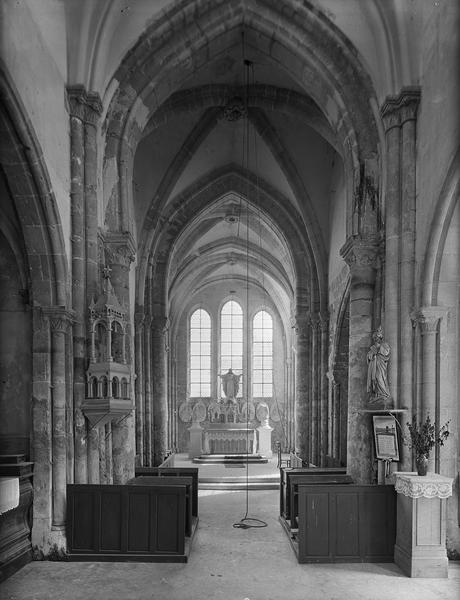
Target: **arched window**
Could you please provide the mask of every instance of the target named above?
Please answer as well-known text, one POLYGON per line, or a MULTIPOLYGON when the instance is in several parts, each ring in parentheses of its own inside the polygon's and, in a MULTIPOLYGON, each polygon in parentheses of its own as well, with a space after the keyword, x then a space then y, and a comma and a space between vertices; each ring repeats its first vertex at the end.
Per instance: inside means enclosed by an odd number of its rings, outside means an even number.
POLYGON ((198 309, 191 315, 190 322, 190 397, 210 397, 211 393, 211 320, 209 315, 204 309, 198 309))
POLYGON ((113 377, 112 382, 112 397, 114 398, 118 398, 119 396, 119 381, 117 377, 113 377))
MULTIPOLYGON (((222 307, 221 314, 221 320, 220 337, 221 335, 220 362, 221 374, 226 373, 230 368, 237 375, 242 374, 243 362, 243 312, 241 307, 236 301, 230 300, 222 307)), ((240 378, 240 382, 237 397, 242 397, 242 381, 240 378)))
POLYGON ((252 377, 253 397, 272 397, 273 393, 273 324, 271 315, 267 312, 263 310, 256 313, 253 320, 252 359, 252 364, 253 368, 252 377))

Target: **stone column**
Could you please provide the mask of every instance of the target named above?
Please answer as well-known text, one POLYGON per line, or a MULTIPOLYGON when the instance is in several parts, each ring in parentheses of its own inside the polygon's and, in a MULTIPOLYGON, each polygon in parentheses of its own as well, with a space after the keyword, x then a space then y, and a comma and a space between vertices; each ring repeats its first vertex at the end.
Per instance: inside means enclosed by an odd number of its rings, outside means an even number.
MULTIPOLYGON (((132 236, 128 233, 109 232, 104 235, 105 248, 111 270, 111 282, 115 293, 122 306, 126 307, 128 316, 130 315, 129 280, 130 267, 135 257, 135 248, 132 236)), ((112 442, 113 480, 114 484, 124 484, 129 478, 134 477, 135 447, 135 418, 132 413, 117 421, 112 423, 112 442)), ((128 345, 127 361, 130 365, 132 356, 130 326, 128 323, 126 341, 128 345)), ((131 371, 132 382, 135 374, 131 371)), ((134 393, 131 386, 130 394, 134 393)))
POLYGON ((167 331, 168 321, 165 315, 155 315, 152 320, 151 328, 152 370, 152 382, 153 434, 152 444, 153 448, 153 460, 155 465, 160 464, 164 459, 168 448, 167 431, 167 381, 166 377, 167 369, 167 331))
POLYGON ((387 186, 385 201, 385 220, 386 242, 385 273, 385 337, 391 348, 392 355, 388 368, 388 376, 391 395, 395 400, 395 406, 406 407, 410 412, 414 393, 413 368, 413 334, 411 320, 411 312, 414 308, 415 296, 415 223, 416 200, 415 177, 416 151, 416 122, 420 93, 418 89, 406 88, 397 96, 388 97, 382 107, 381 113, 386 133, 386 146, 387 186))
POLYGON ((72 313, 61 307, 43 308, 43 314, 48 318, 51 331, 51 372, 52 406, 51 414, 52 430, 52 527, 57 528, 64 528, 65 522, 65 507, 67 476, 67 462, 66 409, 66 337, 72 318, 72 313))
MULTIPOLYGON (((420 408, 418 420, 424 420, 429 413, 431 421, 439 421, 439 392, 438 369, 439 362, 438 339, 439 328, 442 317, 446 315, 446 308, 429 306, 420 308, 414 315, 417 324, 418 324, 421 335, 421 362, 420 369, 421 385, 420 408)), ((434 453, 434 457, 432 453, 429 459, 428 470, 434 472, 439 470, 439 449, 434 453)))
MULTIPOLYGON (((87 93, 84 130, 84 161, 85 183, 84 189, 85 205, 85 243, 86 265, 86 296, 85 309, 86 327, 88 327, 87 310, 92 300, 96 299, 98 292, 99 275, 98 268, 98 227, 97 194, 97 123, 103 107, 98 94, 87 93)), ((87 459, 88 471, 88 483, 98 484, 100 480, 100 446, 99 435, 103 433, 96 427, 88 427, 87 459)), ((86 333, 86 348, 91 348, 91 333, 87 328, 86 333)))
POLYGON ((51 339, 49 326, 40 308, 33 308, 33 380, 32 385, 33 393, 31 411, 31 420, 33 427, 31 438, 31 459, 34 463, 33 482, 34 490, 33 521, 31 541, 33 546, 46 549, 49 547, 52 512, 52 434, 51 427, 52 419, 51 412, 52 408, 51 399, 51 339))
POLYGON ((310 336, 311 342, 311 383, 310 404, 311 408, 310 419, 310 462, 318 466, 318 462, 319 432, 320 428, 319 415, 320 404, 319 393, 319 373, 320 363, 319 356, 320 352, 319 339, 319 315, 315 314, 311 316, 310 324, 311 330, 310 336))
POLYGON ((372 342, 374 291, 376 261, 379 245, 376 238, 363 239, 357 236, 349 238, 341 250, 341 255, 347 263, 350 269, 350 322, 349 345, 348 427, 347 438, 347 471, 352 476, 356 483, 370 483, 372 470, 372 445, 371 424, 369 415, 364 412, 367 408, 367 353, 372 342))
POLYGON ((310 357, 310 336, 309 313, 305 312, 296 316, 295 330, 297 335, 296 354, 295 411, 295 421, 296 425, 295 438, 295 449, 300 456, 306 461, 310 462, 310 438, 309 407, 309 388, 310 382, 308 369, 310 357))
POLYGON ((328 380, 327 376, 328 368, 328 347, 329 319, 324 315, 320 315, 320 340, 321 348, 320 381, 320 416, 321 420, 320 439, 320 466, 326 466, 326 457, 328 453, 328 448, 330 409, 328 403, 329 396, 328 391, 328 380))
POLYGON ((76 318, 73 328, 73 342, 74 372, 73 377, 75 456, 75 483, 87 483, 87 468, 86 425, 85 418, 81 410, 81 406, 85 399, 86 379, 86 349, 85 345, 86 331, 85 324, 86 308, 86 268, 84 178, 84 124, 86 95, 82 86, 67 89, 69 103, 70 119, 71 184, 70 198, 71 226, 71 239, 72 259, 71 263, 72 279, 72 305, 76 318))
POLYGON ((388 379, 391 396, 396 402, 398 397, 398 366, 399 344, 399 275, 400 231, 400 142, 399 113, 392 102, 388 101, 382 107, 383 121, 386 133, 386 166, 387 178, 385 200, 385 261, 384 294, 385 298, 384 313, 384 324, 385 338, 391 348, 391 359, 388 365, 388 379))
POLYGON ((153 458, 152 435, 153 428, 152 417, 152 364, 151 360, 152 354, 152 332, 151 327, 152 323, 152 319, 151 315, 146 315, 144 322, 144 382, 145 398, 144 402, 145 406, 144 425, 144 453, 146 466, 153 466, 153 458))
POLYGON ((144 422, 145 418, 144 401, 144 371, 143 367, 144 349, 144 312, 136 312, 135 315, 135 401, 136 411, 136 459, 139 466, 144 466, 144 422))
POLYGON ((404 103, 401 109, 401 241, 400 278, 400 342, 401 346, 399 355, 400 375, 400 391, 399 406, 404 407, 411 411, 415 391, 414 386, 414 367, 413 344, 414 338, 411 315, 415 305, 415 249, 416 227, 416 121, 420 95, 418 91, 404 94, 404 103))

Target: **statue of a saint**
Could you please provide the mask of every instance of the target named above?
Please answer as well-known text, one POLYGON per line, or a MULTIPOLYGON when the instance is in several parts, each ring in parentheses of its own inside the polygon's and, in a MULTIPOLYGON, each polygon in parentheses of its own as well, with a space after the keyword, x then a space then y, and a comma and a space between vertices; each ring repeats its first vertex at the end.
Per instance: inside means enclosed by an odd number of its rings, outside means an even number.
POLYGON ((383 333, 381 325, 373 334, 373 343, 368 352, 367 357, 368 366, 367 387, 367 391, 369 395, 369 403, 374 404, 379 403, 383 403, 383 408, 387 408, 391 400, 387 376, 387 368, 390 357, 390 348, 389 344, 383 341, 383 333))
POLYGON ((222 386, 224 393, 227 398, 236 398, 239 388, 239 382, 241 375, 234 374, 231 368, 223 375, 219 375, 222 381, 222 386))

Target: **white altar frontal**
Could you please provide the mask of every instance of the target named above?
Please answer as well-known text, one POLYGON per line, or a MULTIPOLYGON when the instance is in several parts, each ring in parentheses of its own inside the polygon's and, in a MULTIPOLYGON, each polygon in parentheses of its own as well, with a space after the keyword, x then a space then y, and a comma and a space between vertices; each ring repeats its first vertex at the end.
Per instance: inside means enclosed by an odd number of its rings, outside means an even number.
POLYGON ((257 437, 256 429, 248 427, 246 423, 212 423, 204 432, 204 454, 255 454, 257 447, 257 437))

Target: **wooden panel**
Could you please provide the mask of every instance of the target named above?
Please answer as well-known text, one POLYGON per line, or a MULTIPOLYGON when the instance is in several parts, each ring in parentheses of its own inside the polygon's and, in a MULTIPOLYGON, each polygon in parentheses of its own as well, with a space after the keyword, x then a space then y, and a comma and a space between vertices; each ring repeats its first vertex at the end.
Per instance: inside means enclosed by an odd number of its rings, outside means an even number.
MULTIPOLYGON (((290 519, 290 505, 291 501, 290 496, 289 479, 291 475, 304 475, 305 477, 309 477, 323 475, 346 475, 346 468, 339 467, 337 468, 313 468, 309 467, 299 468, 285 467, 280 469, 280 515, 286 519, 290 519)), ((349 481, 352 481, 350 477, 349 481)))
MULTIPOLYGON (((165 478, 158 478, 158 485, 137 486, 133 485, 67 485, 68 506, 67 533, 69 557, 73 560, 128 560, 182 562, 187 560, 185 553, 185 517, 187 485, 179 484, 180 478, 172 478, 176 484, 170 486, 165 478)), ((191 482, 188 478, 188 488, 191 489, 191 482)), ((191 509, 190 498, 187 506, 191 509)))
POLYGON ((360 505, 359 511, 360 523, 359 522, 360 549, 361 555, 368 558, 373 557, 385 556, 392 553, 395 540, 395 506, 385 489, 381 489, 383 491, 370 494, 361 493, 359 497, 360 505), (376 527, 376 522, 381 522, 381 527, 376 527))
POLYGON ((122 519, 122 494, 117 485, 114 490, 109 489, 112 486, 103 486, 108 489, 100 490, 100 538, 99 549, 103 552, 122 552, 122 533, 121 529, 122 519))
POLYGON ((135 471, 135 477, 144 476, 167 476, 188 477, 192 477, 192 515, 198 518, 198 508, 199 470, 195 467, 137 467, 135 471))
POLYGON ((299 562, 393 562, 394 547, 396 534, 396 495, 393 486, 377 485, 336 484, 328 485, 307 485, 303 484, 298 486, 299 496, 299 527, 297 535, 298 544, 297 548, 299 562))
POLYGON ((182 497, 176 494, 164 493, 157 494, 157 525, 156 529, 157 533, 157 542, 156 544, 158 552, 167 553, 173 552, 178 553, 183 553, 184 549, 184 536, 179 535, 184 528, 184 518, 181 523, 177 518, 177 515, 184 515, 185 501, 185 496, 182 497))
POLYGON ((95 509, 96 498, 94 494, 89 492, 77 492, 68 502, 72 502, 71 509, 71 520, 73 535, 73 544, 75 549, 80 550, 94 550, 95 546, 94 533, 97 528, 95 527, 96 507, 95 509))
POLYGON ((336 557, 350 558, 359 556, 359 529, 358 512, 359 500, 357 492, 345 493, 336 493, 331 494, 331 502, 335 503, 334 509, 335 521, 335 528, 334 553, 336 557))
POLYGON ((307 491, 305 495, 305 503, 302 504, 301 509, 300 520, 305 523, 308 531, 308 536, 303 536, 300 542, 302 547, 300 553, 313 557, 328 557, 330 553, 329 550, 329 514, 328 495, 324 493, 317 493, 313 491, 307 491))
POLYGON ((192 478, 175 476, 169 477, 165 475, 160 477, 153 476, 141 476, 128 480, 127 485, 153 486, 158 488, 164 486, 185 486, 186 491, 185 496, 185 532, 186 536, 190 536, 192 531, 192 478))
POLYGON ((127 552, 147 552, 151 549, 150 538, 151 494, 145 491, 139 492, 136 490, 132 490, 127 494, 128 511, 127 552))

